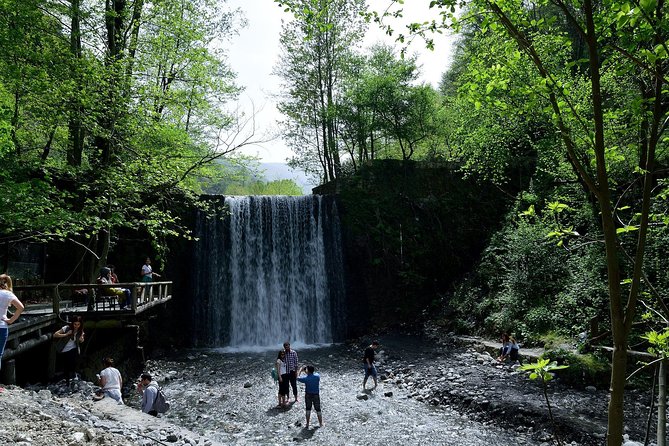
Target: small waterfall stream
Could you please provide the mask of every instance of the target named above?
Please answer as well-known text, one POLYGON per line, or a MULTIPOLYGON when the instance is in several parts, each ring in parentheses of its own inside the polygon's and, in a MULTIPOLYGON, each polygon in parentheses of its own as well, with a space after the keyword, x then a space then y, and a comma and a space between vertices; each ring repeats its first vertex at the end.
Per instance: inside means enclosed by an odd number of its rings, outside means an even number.
POLYGON ((335 200, 331 197, 313 196, 294 197, 278 196, 246 196, 242 197, 226 197, 216 204, 216 218, 202 213, 198 216, 194 294, 196 299, 193 322, 196 345, 204 346, 245 348, 275 346, 285 340, 295 343, 316 344, 333 342, 342 331, 343 322, 341 304, 343 300, 342 258, 339 222, 335 200))

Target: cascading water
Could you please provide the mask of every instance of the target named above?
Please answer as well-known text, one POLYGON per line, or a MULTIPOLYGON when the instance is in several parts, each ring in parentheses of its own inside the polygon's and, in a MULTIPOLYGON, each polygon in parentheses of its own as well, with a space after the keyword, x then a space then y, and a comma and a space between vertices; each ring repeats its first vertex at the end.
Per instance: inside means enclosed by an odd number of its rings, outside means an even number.
POLYGON ((343 273, 339 222, 335 200, 331 197, 313 196, 294 197, 276 196, 247 196, 243 197, 225 197, 214 218, 202 212, 198 217, 194 293, 195 297, 193 326, 196 346, 227 346, 239 348, 274 346, 286 340, 296 343, 314 344, 334 342, 342 331, 343 273))

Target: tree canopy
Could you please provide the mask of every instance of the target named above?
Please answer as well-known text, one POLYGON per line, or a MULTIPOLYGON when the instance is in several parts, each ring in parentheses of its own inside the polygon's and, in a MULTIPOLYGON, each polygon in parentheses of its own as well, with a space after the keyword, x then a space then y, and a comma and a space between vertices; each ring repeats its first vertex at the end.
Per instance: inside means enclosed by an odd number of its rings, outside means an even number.
POLYGON ((111 0, 103 3, 84 0, 59 1, 0 1, 0 152, 0 193, 5 211, 0 216, 3 240, 70 240, 86 248, 103 263, 119 228, 131 228, 145 232, 160 253, 166 237, 189 234, 174 206, 175 201, 193 202, 201 190, 199 178, 224 174, 220 166, 213 166, 211 161, 230 156, 254 137, 250 117, 238 116, 227 107, 240 91, 231 67, 227 65, 224 47, 242 21, 238 11, 230 10, 217 1, 192 2, 181 0, 111 0))

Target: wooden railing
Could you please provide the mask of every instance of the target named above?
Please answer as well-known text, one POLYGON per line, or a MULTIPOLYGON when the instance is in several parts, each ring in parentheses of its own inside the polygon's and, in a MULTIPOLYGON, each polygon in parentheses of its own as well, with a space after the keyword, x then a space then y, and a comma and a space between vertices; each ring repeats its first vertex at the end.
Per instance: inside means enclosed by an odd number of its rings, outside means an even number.
POLYGON ((128 308, 134 312, 145 306, 152 306, 158 302, 171 299, 172 281, 163 282, 134 282, 111 284, 57 284, 25 285, 15 286, 13 291, 26 307, 25 314, 56 313, 63 311, 115 311, 119 308, 119 299, 124 299, 108 289, 117 288, 125 288, 130 290, 131 302, 128 308))

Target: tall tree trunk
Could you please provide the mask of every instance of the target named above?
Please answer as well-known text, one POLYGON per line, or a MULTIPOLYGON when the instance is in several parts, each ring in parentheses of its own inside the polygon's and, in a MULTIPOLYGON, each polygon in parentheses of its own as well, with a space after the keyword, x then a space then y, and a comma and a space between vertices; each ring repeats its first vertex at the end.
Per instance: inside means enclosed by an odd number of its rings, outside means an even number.
POLYGON ((658 409, 657 432, 657 446, 666 446, 666 405, 667 379, 666 360, 662 360, 659 365, 658 384, 658 409))
POLYGON ((107 87, 106 110, 100 116, 99 125, 102 130, 95 138, 95 144, 99 153, 99 162, 104 165, 111 162, 115 133, 115 124, 117 120, 117 97, 123 93, 118 90, 123 84, 117 63, 120 61, 124 47, 123 23, 126 7, 126 0, 106 0, 105 7, 105 25, 107 36, 107 50, 105 60, 105 64, 108 71, 107 87))
MULTIPOLYGON (((83 134, 82 119, 83 109, 77 98, 73 98, 71 107, 69 113, 69 121, 68 125, 69 131, 69 146, 67 152, 67 161, 68 165, 76 167, 81 166, 83 150, 83 134)), ((81 21, 80 0, 71 0, 71 21, 70 50, 73 56, 73 60, 71 70, 72 78, 80 80, 79 67, 79 62, 82 56, 80 23, 81 21)))

